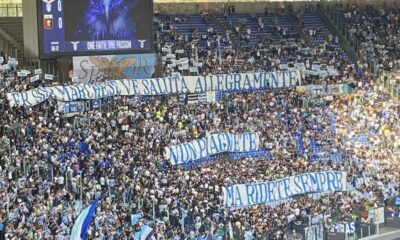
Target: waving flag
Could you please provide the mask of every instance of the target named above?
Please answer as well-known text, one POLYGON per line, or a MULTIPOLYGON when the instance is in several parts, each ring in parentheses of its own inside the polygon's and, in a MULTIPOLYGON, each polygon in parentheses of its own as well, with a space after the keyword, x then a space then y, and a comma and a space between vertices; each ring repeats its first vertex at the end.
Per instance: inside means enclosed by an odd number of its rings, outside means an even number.
POLYGON ((153 237, 154 233, 153 229, 147 225, 143 225, 141 228, 141 231, 135 233, 134 239, 137 240, 147 240, 154 239, 153 237))
POLYGON ((81 240, 85 238, 86 234, 92 218, 95 212, 98 202, 98 200, 94 202, 81 212, 81 213, 76 220, 72 229, 70 239, 73 240, 81 240))
POLYGON ((141 214, 132 214, 131 217, 131 225, 133 226, 140 220, 141 216, 141 214))

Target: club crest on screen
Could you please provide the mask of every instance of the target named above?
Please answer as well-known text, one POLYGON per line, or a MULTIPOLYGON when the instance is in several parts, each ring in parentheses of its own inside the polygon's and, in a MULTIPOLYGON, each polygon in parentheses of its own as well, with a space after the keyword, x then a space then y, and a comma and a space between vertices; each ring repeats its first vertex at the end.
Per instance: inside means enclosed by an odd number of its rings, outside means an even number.
POLYGON ((42 1, 46 3, 46 8, 47 12, 49 12, 50 13, 52 9, 51 4, 56 0, 44 0, 42 1))
POLYGON ((47 29, 52 29, 53 27, 53 15, 44 15, 44 28, 47 29))
POLYGON ((144 45, 146 41, 147 40, 138 40, 140 44, 140 48, 142 48, 143 49, 145 45, 144 45))
POLYGON ((77 51, 78 47, 78 44, 81 42, 71 42, 71 43, 73 46, 74 51, 77 51))

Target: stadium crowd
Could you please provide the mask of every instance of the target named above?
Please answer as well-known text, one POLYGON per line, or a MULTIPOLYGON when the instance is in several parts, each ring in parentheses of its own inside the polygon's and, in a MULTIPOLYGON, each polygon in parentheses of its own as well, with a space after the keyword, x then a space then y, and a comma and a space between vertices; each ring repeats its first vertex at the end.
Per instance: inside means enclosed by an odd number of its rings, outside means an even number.
MULTIPOLYGON (((258 44, 245 44, 238 47, 233 45, 230 35, 234 34, 232 30, 228 29, 226 35, 209 27, 206 32, 199 32, 194 27, 190 32, 178 31, 182 18, 173 18, 163 15, 156 15, 155 21, 157 32, 157 50, 162 53, 164 70, 160 73, 160 77, 176 75, 205 75, 212 74, 285 70, 292 67, 296 64, 303 64, 309 70, 314 63, 331 66, 336 70, 335 74, 323 79, 315 75, 306 74, 304 81, 311 83, 326 81, 330 83, 338 83, 343 82, 349 78, 354 78, 365 70, 365 64, 352 64, 340 48, 338 38, 330 34, 322 34, 322 39, 313 43, 309 43, 298 34, 287 34, 282 31, 282 27, 277 20, 272 20, 272 34, 262 33, 258 44), (200 63, 200 67, 193 71, 188 68, 179 68, 175 60, 180 58, 190 58, 190 65, 195 67, 200 63), (208 43, 204 46, 200 46, 201 41, 205 39, 208 43), (342 78, 337 72, 344 73, 342 78), (174 57, 169 57, 170 53, 174 57)), ((241 28, 246 29, 245 33, 239 29, 239 35, 259 36, 251 33, 250 29, 238 16, 237 20, 240 24, 241 28)), ((308 33, 313 36, 317 30, 309 27, 303 29, 308 33)), ((202 14, 202 22, 207 26, 210 17, 202 14)), ((283 16, 274 14, 271 19, 287 19, 283 16)), ((255 18, 255 16, 248 15, 247 18, 255 18)), ((298 16, 297 21, 302 24, 298 16)), ((185 18, 188 22, 190 17, 185 18)), ((299 16, 305 13, 298 13, 299 16)))
POLYGON ((350 34, 350 37, 355 44, 360 44, 360 54, 364 62, 375 60, 377 67, 382 70, 388 71, 399 68, 399 64, 398 59, 400 47, 399 42, 399 14, 398 9, 388 6, 380 8, 376 8, 371 5, 360 6, 358 5, 338 5, 337 10, 344 14, 345 23, 350 34))
MULTIPOLYGON (((190 104, 180 101, 178 96, 144 98, 136 97, 117 97, 107 100, 107 108, 68 118, 64 115, 64 103, 50 100, 32 108, 10 107, 5 94, 14 91, 25 91, 44 84, 40 80, 33 85, 11 73, 4 78, 0 90, 0 139, 2 145, 0 159, 0 239, 68 239, 74 221, 84 207, 97 199, 101 201, 88 231, 88 239, 132 239, 142 223, 154 227, 156 239, 287 239, 289 233, 298 225, 307 224, 312 216, 323 214, 323 222, 327 228, 339 222, 357 218, 356 213, 365 208, 389 205, 392 198, 400 194, 399 158, 400 146, 400 107, 391 102, 365 71, 365 65, 350 63, 335 57, 340 52, 325 55, 331 43, 338 43, 332 35, 327 35, 324 44, 310 47, 299 35, 292 39, 294 48, 283 46, 289 42, 282 35, 280 47, 270 44, 218 51, 215 45, 194 53, 190 41, 174 33, 173 26, 156 21, 157 26, 165 30, 156 32, 161 40, 159 51, 173 41, 172 51, 183 48, 181 55, 198 59, 203 63, 198 74, 211 74, 256 71, 274 71, 279 69, 282 62, 304 63, 308 70, 314 62, 333 64, 340 74, 334 77, 308 76, 303 83, 331 84, 348 82, 354 85, 353 93, 340 96, 309 96, 305 92, 288 89, 265 92, 224 94, 220 102, 190 104), (274 180, 300 173, 341 169, 348 173, 349 190, 345 192, 297 196, 289 201, 276 203, 270 206, 257 206, 241 209, 230 209, 222 204, 222 188, 234 184, 274 180), (164 147, 186 142, 220 132, 238 133, 246 131, 259 133, 263 149, 267 154, 253 158, 243 157, 233 160, 221 153, 216 159, 183 166, 174 166, 164 158, 164 147), (141 214, 140 220, 132 225, 131 215, 141 214)), ((214 40, 229 41, 211 33, 214 40)), ((171 75, 171 69, 165 67, 165 75, 171 75)), ((183 70, 180 75, 191 74, 183 70)))

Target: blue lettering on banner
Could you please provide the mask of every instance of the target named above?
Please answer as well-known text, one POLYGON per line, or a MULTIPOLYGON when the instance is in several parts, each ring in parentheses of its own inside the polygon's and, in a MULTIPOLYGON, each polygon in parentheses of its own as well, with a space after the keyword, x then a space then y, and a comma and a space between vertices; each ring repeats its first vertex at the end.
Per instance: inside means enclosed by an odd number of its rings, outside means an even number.
POLYGON ((320 192, 321 190, 320 185, 318 180, 317 175, 311 174, 309 175, 310 183, 315 187, 312 187, 313 190, 317 192, 320 192))
MULTIPOLYGON (((275 182, 272 181, 270 182, 265 183, 267 184, 267 199, 271 202, 276 201, 276 199, 274 193, 274 188, 275 182)), ((249 203, 248 205, 250 205, 249 203)), ((252 203, 251 205, 253 205, 252 203)))
POLYGON ((218 147, 217 149, 217 144, 214 137, 217 135, 212 135, 210 136, 211 142, 211 146, 210 150, 211 154, 215 154, 219 152, 218 147))
POLYGON ((290 179, 286 178, 284 180, 283 178, 284 185, 284 189, 286 197, 287 198, 293 195, 295 195, 291 192, 290 187, 290 179))
POLYGON ((167 89, 161 86, 160 83, 160 79, 157 79, 157 86, 160 91, 159 92, 160 95, 165 94, 168 92, 166 91, 167 89))
POLYGON ((259 138, 258 134, 254 133, 243 133, 239 134, 221 133, 217 133, 219 134, 214 134, 202 139, 195 140, 190 142, 177 145, 173 146, 169 146, 165 148, 166 155, 165 157, 170 160, 173 165, 184 164, 190 161, 194 161, 203 158, 216 154, 224 152, 249 152, 253 151, 258 150, 260 145, 259 138))
POLYGON ((324 172, 308 173, 288 177, 272 181, 257 183, 239 184, 227 187, 223 189, 224 195, 224 204, 230 207, 239 207, 263 204, 271 205, 277 202, 282 202, 290 200, 292 196, 301 194, 320 193, 332 191, 346 191, 347 172, 329 171, 324 172))
POLYGON ((286 198, 283 196, 284 192, 281 188, 283 183, 283 179, 275 181, 276 187, 278 191, 277 190, 279 198, 280 199, 286 198))
POLYGON ((242 203, 241 195, 237 193, 239 193, 237 186, 236 188, 235 191, 236 195, 235 193, 235 201, 239 203, 240 206, 243 206, 243 201, 242 203), (240 201, 237 201, 238 200, 240 201))
POLYGON ((156 87, 156 83, 155 85, 154 81, 150 81, 150 94, 148 95, 160 95, 160 93, 156 87))
POLYGON ((18 93, 8 93, 7 97, 12 107, 16 105, 21 106, 30 107, 36 105, 49 98, 50 96, 57 100, 66 102, 70 101, 106 98, 111 96, 152 95, 177 94, 188 93, 195 93, 211 91, 232 92, 236 92, 262 90, 267 90, 277 88, 295 88, 297 82, 301 83, 301 75, 296 71, 290 72, 271 72, 249 73, 241 73, 205 76, 169 77, 165 78, 112 80, 104 83, 82 84, 71 86, 47 87, 42 89, 40 95, 34 90, 18 93), (43 99, 44 95, 47 98, 43 99))
POLYGON ((202 80, 200 79, 203 79, 199 77, 196 82, 195 91, 197 93, 204 92, 202 84, 202 80))
POLYGON ((77 85, 77 89, 80 97, 84 99, 88 99, 88 96, 87 98, 85 90, 83 86, 84 85, 77 85))
POLYGON ((262 85, 263 85, 262 82, 262 77, 265 76, 265 73, 254 73, 254 88, 255 90, 259 90, 262 85))
POLYGON ((299 180, 301 175, 298 175, 294 177, 295 190, 294 192, 298 194, 302 194, 303 192, 302 185, 300 185, 301 183, 299 180))
POLYGON ((233 82, 232 81, 232 75, 227 75, 229 74, 225 75, 225 85, 227 89, 232 89, 233 82))
POLYGON ((234 189, 233 191, 233 186, 229 186, 231 187, 224 188, 224 196, 227 196, 227 198, 232 199, 234 199, 233 193, 234 189))
POLYGON ((258 187, 258 192, 257 190, 258 195, 256 201, 257 202, 266 202, 267 200, 267 196, 266 192, 267 192, 266 188, 266 184, 264 183, 260 183, 255 186, 258 187))
POLYGON ((239 138, 235 138, 234 141, 234 146, 233 144, 234 148, 233 152, 237 152, 238 151, 240 146, 239 145, 239 138))
POLYGON ((72 86, 70 87, 71 91, 71 99, 74 100, 80 99, 79 93, 78 92, 75 86, 72 86))
POLYGON ((129 85, 130 81, 126 81, 120 80, 117 82, 116 83, 122 87, 122 86, 124 87, 123 92, 125 94, 122 94, 122 90, 120 90, 122 96, 123 95, 134 95, 132 94, 131 94, 129 85))
POLYGON ((224 76, 222 75, 218 75, 217 78, 217 90, 215 91, 221 91, 223 88, 223 81, 222 83, 224 76))
POLYGON ((336 232, 341 233, 354 234, 355 232, 355 222, 347 222, 343 223, 340 223, 336 225, 330 229, 330 232, 336 232))
MULTIPOLYGON (((169 153, 170 151, 170 156, 173 161, 175 162, 176 165, 178 162, 177 154, 174 154, 177 152, 175 151, 170 150, 169 153)), ((169 147, 170 149, 172 148, 170 147, 169 147)))
POLYGON ((234 88, 230 91, 238 91, 240 89, 241 75, 239 74, 235 74, 234 77, 234 88))
POLYGON ((272 89, 274 89, 278 87, 279 85, 278 79, 278 75, 273 73, 271 74, 272 80, 272 81, 270 85, 272 89))
POLYGON ((256 195, 254 194, 255 192, 255 186, 251 185, 246 185, 246 190, 250 205, 251 204, 256 203, 256 202, 253 198, 255 197, 252 195, 256 195))
POLYGON ((300 175, 300 179, 302 184, 302 188, 304 192, 312 192, 310 186, 310 184, 308 182, 308 178, 309 176, 305 174, 301 174, 303 175, 300 175))
POLYGON ((251 82, 249 76, 250 75, 246 75, 244 82, 243 89, 246 90, 250 90, 252 89, 251 82))
POLYGON ((331 191, 336 190, 335 174, 331 172, 329 172, 327 173, 327 177, 328 181, 327 179, 328 185, 328 191, 331 191))
POLYGON ((296 85, 297 78, 296 76, 296 72, 290 71, 289 74, 290 86, 296 85))
POLYGON ((88 99, 96 99, 95 95, 94 94, 90 89, 90 86, 85 84, 86 85, 83 85, 84 90, 85 90, 87 95, 86 95, 88 99))
POLYGON ((203 150, 206 150, 206 143, 205 139, 199 139, 201 140, 197 140, 196 142, 198 146, 200 151, 199 150, 200 154, 200 157, 203 158, 207 156, 208 156, 208 154, 204 154, 205 151, 203 150))

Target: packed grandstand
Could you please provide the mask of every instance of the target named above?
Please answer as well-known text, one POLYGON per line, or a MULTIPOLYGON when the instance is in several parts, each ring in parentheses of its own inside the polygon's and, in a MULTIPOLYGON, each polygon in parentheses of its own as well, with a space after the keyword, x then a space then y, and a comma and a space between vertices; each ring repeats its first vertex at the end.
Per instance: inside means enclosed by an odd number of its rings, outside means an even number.
MULTIPOLYGON (((34 70, 11 56, 2 55, 4 62, 0 82, 0 239, 125 239, 322 239, 328 239, 328 233, 345 233, 346 237, 354 239, 376 233, 388 216, 399 220, 400 190, 400 82, 396 82, 395 74, 399 67, 400 10, 389 4, 368 5, 362 2, 357 5, 352 3, 323 5, 311 3, 294 9, 287 3, 280 9, 261 9, 254 13, 239 13, 233 4, 220 9, 191 15, 156 12, 154 18, 154 43, 159 65, 152 75, 153 79, 191 79, 216 79, 217 86, 211 86, 211 92, 189 90, 150 95, 108 94, 106 98, 86 100, 74 98, 74 104, 58 100, 59 94, 45 92, 52 87, 71 87, 73 82, 63 83, 42 78, 32 80, 34 70), (74 225, 88 206, 95 210, 82 238, 72 238, 74 225), (245 85, 249 76, 266 83, 257 88, 245 85), (29 70, 29 76, 21 76, 21 70, 29 70), (237 84, 243 87, 226 88, 237 84), (385 82, 390 82, 390 90, 385 82)), ((106 79, 95 83, 101 88, 97 94, 115 86, 106 79)), ((76 87, 69 98, 78 92, 89 89, 76 87)), ((156 87, 148 93, 162 91, 156 87)))

